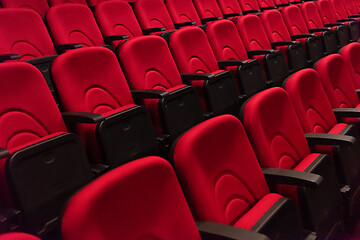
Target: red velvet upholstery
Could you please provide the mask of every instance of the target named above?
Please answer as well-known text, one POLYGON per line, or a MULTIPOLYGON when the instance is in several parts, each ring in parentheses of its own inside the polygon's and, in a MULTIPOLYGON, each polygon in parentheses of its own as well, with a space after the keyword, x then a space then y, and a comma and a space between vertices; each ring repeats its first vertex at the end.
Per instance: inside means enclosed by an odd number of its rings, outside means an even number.
MULTIPOLYGON (((128 82, 131 89, 153 89, 167 91, 171 92, 171 91, 185 86, 183 84, 178 70, 165 40, 157 36, 142 36, 126 42, 120 49, 119 54, 119 58, 124 70, 128 82)), ((157 106, 159 100, 152 100, 150 99, 145 101, 145 105, 150 111, 155 127, 157 133, 161 132, 160 120, 157 106)))
POLYGON ((258 0, 258 4, 260 8, 275 8, 275 2, 272 0, 258 0))
POLYGON ((348 69, 347 71, 350 73, 353 79, 354 86, 356 89, 360 89, 360 58, 359 60, 360 54, 360 44, 358 43, 351 43, 343 47, 340 51, 340 53, 343 58, 345 65, 348 69))
POLYGON ((284 8, 283 8, 281 12, 285 23, 287 27, 290 34, 290 35, 303 34, 308 34, 309 32, 305 21, 302 15, 301 11, 299 7, 294 5, 292 5, 284 8))
MULTIPOLYGON (((63 107, 66 112, 89 112, 108 116, 113 114, 135 106, 127 83, 114 53, 107 49, 102 47, 94 47, 92 48, 84 48, 71 51, 61 55, 54 61, 52 68, 52 72, 63 107)), ((86 147, 93 162, 102 162, 98 152, 95 128, 97 124, 79 124, 77 132, 81 137, 86 147)))
POLYGON ((94 7, 103 2, 110 1, 123 1, 121 0, 86 0, 88 5, 88 6, 93 7, 94 7))
POLYGON ((321 28, 323 27, 323 23, 320 16, 316 6, 314 2, 304 2, 304 3, 300 5, 300 8, 304 19, 306 24, 309 29, 317 28, 321 28))
POLYGON ((19 8, 28 9, 32 10, 36 12, 42 17, 44 17, 46 12, 49 8, 49 6, 46 0, 38 0, 34 1, 24 0, 2 0, 1 3, 2 7, 5 8, 19 8))
POLYGON ((158 157, 146 157, 129 163, 113 170, 101 177, 84 188, 70 200, 62 219, 62 232, 65 240, 108 240, 131 239, 171 239, 178 240, 188 239, 201 240, 200 236, 173 169, 167 161, 158 157))
POLYGON ((53 6, 66 3, 81 4, 88 6, 87 5, 87 4, 86 0, 48 0, 50 6, 53 6))
POLYGON ((329 0, 330 4, 333 8, 335 12, 335 15, 337 19, 347 19, 348 17, 348 15, 345 7, 344 4, 343 0, 329 0))
POLYGON ((22 57, 18 61, 23 61, 35 58, 51 55, 55 55, 56 53, 50 37, 40 16, 32 11, 25 9, 1 9, 0 14, 0 32, 2 37, 0 39, 0 54, 18 54, 22 57))
POLYGON ((345 7, 348 15, 354 15, 359 14, 359 12, 356 5, 356 0, 346 0, 345 3, 345 7))
POLYGON ((207 18, 218 17, 222 17, 222 13, 220 9, 218 4, 217 4, 216 0, 193 0, 193 2, 198 13, 201 19, 207 18))
POLYGON ((239 3, 242 10, 245 11, 260 10, 260 7, 257 1, 251 0, 239 0, 239 3))
POLYGON ((319 0, 315 2, 319 13, 321 17, 324 24, 336 23, 337 21, 337 19, 334 11, 329 1, 327 0, 319 0))
POLYGON ((166 28, 167 30, 171 30, 175 29, 174 25, 165 5, 164 1, 160 0, 137 0, 134 5, 134 11, 142 29, 155 28, 166 28))
MULTIPOLYGON (((103 36, 122 35, 126 35, 130 38, 142 36, 142 31, 140 26, 135 16, 131 7, 127 2, 123 1, 107 1, 98 5, 95 9, 95 17, 103 35, 103 36)), ((113 47, 117 47, 119 42, 120 41, 114 41, 112 44, 113 47)))
POLYGON ((15 233, 9 233, 1 234, 0 236, 0 240, 40 240, 40 239, 36 237, 29 234, 23 233, 17 233, 13 232, 15 233))
POLYGON ((260 15, 261 20, 270 42, 285 41, 291 41, 291 37, 288 31, 284 21, 280 12, 276 10, 268 10, 270 11, 266 11, 260 15))
POLYGON ((357 107, 360 103, 359 99, 356 92, 351 75, 347 68, 343 59, 340 54, 332 54, 320 60, 316 65, 316 69, 319 74, 321 80, 326 93, 330 101, 333 108, 353 108, 357 107))
POLYGON ((192 1, 190 0, 166 0, 165 3, 169 12, 174 23, 191 22, 195 22, 197 26, 198 25, 201 25, 201 21, 195 8, 192 1))
POLYGON ((224 15, 227 14, 237 14, 242 12, 238 1, 236 0, 217 0, 217 2, 221 10, 224 15))
POLYGON ((68 44, 81 44, 85 47, 94 46, 100 46, 104 45, 104 41, 93 15, 90 9, 86 6, 78 4, 61 4, 63 5, 58 5, 51 8, 46 15, 46 19, 52 35, 55 45, 68 44))
POLYGON ((222 115, 199 124, 188 131, 175 143, 173 157, 176 171, 183 187, 190 206, 196 219, 213 221, 221 223, 228 224, 243 228, 250 229, 259 219, 281 196, 277 194, 270 194, 266 183, 260 168, 242 125, 236 117, 228 115, 222 115))
POLYGON ((290 4, 289 3, 289 1, 287 0, 274 0, 275 5, 280 5, 281 6, 290 4))

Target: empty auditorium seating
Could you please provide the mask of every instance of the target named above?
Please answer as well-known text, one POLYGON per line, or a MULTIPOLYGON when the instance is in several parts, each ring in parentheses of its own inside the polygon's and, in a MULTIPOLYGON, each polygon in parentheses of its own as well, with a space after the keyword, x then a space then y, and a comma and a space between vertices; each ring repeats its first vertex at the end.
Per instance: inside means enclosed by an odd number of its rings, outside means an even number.
POLYGON ((306 24, 302 16, 301 11, 298 6, 293 5, 283 8, 281 11, 284 21, 293 40, 297 40, 301 42, 305 48, 308 58, 308 60, 312 66, 315 62, 319 59, 324 56, 324 50, 323 45, 321 39, 317 36, 313 34, 309 34, 306 24))
POLYGON ((134 104, 130 91, 115 54, 108 49, 100 47, 93 47, 74 50, 66 53, 58 57, 54 62, 52 66, 52 73, 65 112, 63 115, 66 122, 70 125, 76 125, 77 132, 81 137, 86 146, 92 161, 105 164, 113 168, 127 162, 144 156, 158 154, 157 144, 150 117, 148 113, 141 107, 134 104), (98 155, 100 150, 101 156, 98 155))
POLYGON ((198 26, 202 24, 200 18, 197 13, 194 5, 193 4, 192 0, 166 0, 165 3, 168 10, 174 23, 177 28, 183 24, 181 23, 194 22, 198 26))
POLYGON ((86 0, 48 0, 50 6, 53 6, 66 3, 69 3, 82 4, 87 6, 87 4, 86 0))
POLYGON ((203 24, 216 20, 220 20, 222 17, 222 13, 216 0, 193 0, 194 5, 201 20, 203 24))
POLYGON ((65 240, 105 240, 128 239, 190 239, 194 240, 203 239, 228 239, 269 240, 264 235, 225 225, 208 222, 201 222, 195 223, 174 171, 170 164, 165 160, 158 157, 146 157, 132 162, 118 168, 106 174, 84 188, 71 199, 62 218, 62 233, 65 240))
POLYGON ((335 31, 337 43, 338 43, 339 47, 343 47, 348 43, 349 39, 348 32, 345 26, 336 24, 334 25, 326 25, 326 28, 324 25, 319 14, 316 6, 314 2, 306 2, 302 4, 301 3, 300 7, 304 19, 309 31, 319 35, 319 34, 323 35, 323 45, 327 53, 335 53, 331 49, 335 49, 334 42, 334 36, 327 31, 322 31, 329 28, 335 31), (327 40, 328 37, 331 40, 327 40))
MULTIPOLYGON (((173 145, 173 155, 174 167, 189 203, 191 209, 195 218, 204 221, 213 221, 262 233, 273 239, 302 239, 297 228, 298 220, 295 208, 292 202, 278 194, 270 192, 245 132, 241 123, 236 117, 229 115, 224 115, 213 118, 194 127, 180 137, 173 145), (271 218, 266 217, 265 212, 271 214, 271 218)), ((318 178, 318 175, 298 173, 303 176, 318 178)), ((289 178, 296 179, 292 171, 287 171, 289 178)), ((318 184, 313 181, 314 187, 318 184)))
POLYGON ((200 95, 205 99, 207 111, 212 112, 216 115, 227 113, 232 114, 238 114, 239 104, 237 96, 236 89, 233 78, 230 72, 222 70, 220 70, 214 54, 208 41, 206 35, 202 29, 195 27, 190 28, 184 28, 177 31, 172 34, 169 41, 169 45, 176 64, 182 76, 183 81, 190 83, 197 88, 200 95))
POLYGON ((360 62, 359 58, 360 54, 360 44, 358 43, 351 43, 341 49, 340 52, 341 56, 342 56, 345 63, 345 66, 348 67, 348 71, 352 77, 355 89, 360 89, 360 62))
POLYGON ((49 6, 46 0, 38 0, 34 1, 22 0, 2 0, 1 3, 2 7, 5 8, 18 8, 29 9, 37 13, 42 17, 44 17, 46 12, 49 8, 49 6))
POLYGON ((1 234, 0 236, 0 240, 40 240, 40 239, 34 236, 24 233, 8 233, 4 234, 1 234))
POLYGON ((1 131, 0 143, 1 151, 1 200, 8 204, 1 206, 7 208, 13 208, 19 211, 20 220, 19 224, 22 230, 36 234, 44 234, 57 228, 57 220, 62 206, 71 195, 91 179, 90 172, 85 152, 80 141, 75 135, 68 133, 59 111, 42 75, 35 67, 27 63, 0 63, 1 94, 0 92, 1 131))
POLYGON ((158 36, 144 36, 129 40, 122 45, 119 51, 119 58, 130 87, 133 91, 133 97, 137 100, 144 100, 145 105, 149 110, 152 116, 157 134, 164 133, 169 134, 172 140, 189 128, 203 120, 200 101, 196 92, 192 87, 184 85, 178 70, 165 40, 158 36))
POLYGON ((323 185, 317 189, 288 186, 278 186, 279 192, 285 196, 289 197, 298 203, 298 206, 302 213, 303 226, 307 229, 315 231, 320 239, 325 239, 328 234, 331 234, 332 230, 340 227, 342 221, 341 198, 334 165, 330 158, 325 154, 311 153, 308 144, 297 116, 290 99, 285 90, 278 88, 273 88, 262 91, 249 100, 242 108, 241 114, 245 128, 261 167, 268 168, 292 169, 292 170, 318 174, 324 177, 323 185), (323 198, 325 193, 327 201, 318 206, 318 201, 323 198))
POLYGON ((237 19, 236 24, 237 28, 240 35, 243 43, 248 52, 248 57, 258 59, 262 63, 265 70, 266 77, 268 81, 270 81, 275 85, 281 85, 282 81, 287 77, 289 73, 285 59, 281 52, 272 49, 269 39, 268 39, 260 18, 252 14, 247 14, 249 15, 241 16, 237 19))

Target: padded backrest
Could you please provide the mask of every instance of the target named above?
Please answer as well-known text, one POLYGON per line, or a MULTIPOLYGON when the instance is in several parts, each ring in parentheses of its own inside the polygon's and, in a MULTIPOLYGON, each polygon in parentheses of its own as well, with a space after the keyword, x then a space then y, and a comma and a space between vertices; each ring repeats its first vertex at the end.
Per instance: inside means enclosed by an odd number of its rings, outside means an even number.
POLYGON ((315 2, 316 5, 319 13, 321 17, 323 24, 326 24, 335 23, 337 19, 336 18, 335 13, 329 1, 327 0, 319 0, 315 2))
POLYGON ((82 4, 87 6, 87 4, 86 0, 48 0, 50 6, 53 6, 66 3, 69 3, 82 4))
POLYGON ((170 239, 179 240, 188 239, 201 240, 200 236, 174 171, 167 161, 158 157, 148 157, 134 161, 115 169, 86 186, 71 199, 64 213, 62 221, 62 233, 65 240, 108 240, 131 239, 170 239))
POLYGON ((260 10, 260 8, 258 2, 253 0, 239 0, 239 2, 240 6, 243 11, 260 10))
POLYGON ((44 17, 46 12, 49 8, 49 6, 46 0, 30 0, 32 1, 26 0, 2 0, 1 3, 2 7, 5 8, 18 8, 29 9, 34 11, 40 15, 42 17, 44 17))
POLYGON ((270 11, 266 11, 260 15, 261 20, 270 42, 285 41, 291 41, 291 37, 283 20, 282 16, 280 12, 276 10, 268 10, 270 11))
POLYGON ((184 134, 173 146, 173 158, 176 171, 194 215, 195 219, 213 221, 226 224, 233 224, 241 217, 262 197, 269 192, 269 191, 254 153, 241 123, 236 117, 228 115, 222 115, 211 119, 197 125, 184 134))
POLYGON ((333 8, 335 12, 335 15, 337 19, 347 19, 348 17, 345 6, 344 5, 344 0, 329 0, 330 4, 333 8))
POLYGON ((197 26, 198 25, 201 25, 201 21, 196 10, 194 5, 193 4, 192 0, 166 0, 165 3, 169 12, 174 23, 191 22, 195 22, 197 26))
POLYGON ((323 23, 320 16, 316 6, 314 2, 304 2, 304 3, 300 5, 300 7, 303 17, 308 28, 308 29, 321 28, 323 27, 323 23))
POLYGON ((27 63, 2 63, 0 66, 0 79, 1 83, 0 94, 0 147, 10 150, 52 134, 59 132, 67 132, 66 128, 56 104, 41 73, 33 66, 27 63))
POLYGON ((287 0, 274 0, 275 5, 284 5, 289 4, 289 1, 287 0))
POLYGON ((354 15, 359 13, 357 9, 357 7, 355 1, 357 0, 345 0, 345 6, 347 13, 347 15, 354 15))
POLYGON ((303 69, 293 74, 287 79, 284 87, 290 97, 300 122, 305 133, 327 133, 337 122, 330 103, 324 89, 323 90, 322 84, 317 72, 312 69, 303 69))
POLYGON ((193 27, 194 28, 184 28, 179 30, 175 32, 171 35, 169 44, 172 54, 177 65, 181 73, 210 73, 219 70, 219 68, 214 54, 212 51, 209 41, 208 41, 205 33, 202 29, 193 27))
POLYGON ((114 1, 112 0, 86 0, 89 7, 94 7, 103 2, 108 1, 114 1))
POLYGON ((214 53, 218 61, 219 60, 224 60, 237 59, 244 60, 248 59, 248 57, 245 48, 239 35, 237 29, 235 25, 232 21, 228 20, 219 20, 207 26, 206 33, 211 46, 214 53))
POLYGON ((99 46, 104 45, 104 41, 91 10, 86 6, 78 4, 61 4, 63 5, 58 5, 51 8, 46 15, 46 19, 52 35, 54 41, 56 45, 66 44, 70 44, 74 43, 83 45, 83 47, 95 46, 99 46))
POLYGON ((96 7, 95 11, 95 15, 100 28, 104 36, 119 35, 126 35, 131 38, 143 35, 142 34, 142 30, 133 12, 131 6, 127 2, 123 1, 108 1, 100 4, 96 7))
POLYGON ((236 23, 237 28, 242 40, 244 45, 247 50, 267 49, 271 49, 271 45, 261 21, 260 18, 255 15, 251 14, 247 14, 249 15, 241 16, 239 17, 236 23))
POLYGON ((284 89, 276 87, 262 91, 250 99, 243 108, 243 116, 244 126, 261 166, 266 168, 267 167, 291 169, 297 165, 302 159, 310 153, 310 151, 301 126, 293 106, 289 97, 284 89))
POLYGON ((266 8, 270 7, 274 8, 275 6, 275 4, 273 0, 258 0, 258 4, 260 8, 266 8))
POLYGON ((342 48, 340 51, 341 56, 342 56, 345 63, 345 66, 349 68, 348 69, 349 72, 353 78, 353 82, 356 89, 360 89, 360 44, 358 43, 350 43, 342 48))
POLYGON ((18 61, 24 61, 29 59, 51 55, 55 55, 56 53, 50 37, 40 16, 31 10, 23 9, 1 9, 0 14, 0 54, 18 54, 22 57, 18 61))
POLYGON ((306 23, 302 15, 301 11, 299 7, 294 5, 292 5, 284 8, 283 8, 281 12, 285 23, 287 27, 289 32, 291 35, 302 34, 309 34, 306 23))
POLYGON ((222 13, 216 1, 217 0, 193 0, 193 2, 199 15, 201 19, 207 18, 218 17, 222 17, 222 13))
POLYGON ((342 108, 351 108, 355 107, 360 103, 350 74, 341 55, 337 54, 332 54, 318 61, 316 65, 316 69, 318 72, 324 88, 328 96, 330 101, 333 108, 341 107, 342 108))
POLYGON ((112 111, 129 104, 133 104, 133 100, 130 91, 115 54, 109 49, 101 47, 94 47, 92 48, 84 48, 71 51, 61 55, 54 61, 52 68, 53 77, 63 104, 65 111, 74 112, 90 112, 100 114, 105 114, 112 111))
POLYGON ((141 27, 144 29, 153 28, 166 28, 167 30, 171 30, 175 29, 175 28, 169 13, 163 0, 137 0, 134 5, 134 11, 141 27))
POLYGON ((21 233, 13 232, 12 233, 8 233, 2 234, 0 236, 0 240, 40 240, 40 239, 34 236, 25 233, 21 233))
POLYGON ((132 89, 150 89, 165 90, 177 86, 182 85, 182 81, 179 73, 166 42, 164 39, 158 36, 145 36, 139 37, 126 42, 120 49, 119 54, 119 58, 122 65, 129 84, 132 89))
POLYGON ((217 2, 221 10, 224 15, 227 14, 241 13, 241 9, 238 1, 236 0, 217 0, 217 2))

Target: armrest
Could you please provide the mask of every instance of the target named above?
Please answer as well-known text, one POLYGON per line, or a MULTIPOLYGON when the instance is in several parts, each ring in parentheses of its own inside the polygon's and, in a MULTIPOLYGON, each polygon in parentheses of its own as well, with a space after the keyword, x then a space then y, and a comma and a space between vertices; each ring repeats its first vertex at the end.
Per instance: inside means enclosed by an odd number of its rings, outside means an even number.
POLYGON ((0 230, 2 233, 5 232, 14 231, 18 230, 19 227, 18 224, 20 221, 20 211, 16 209, 10 208, 0 208, 0 230))
POLYGON ((180 74, 183 81, 200 80, 208 80, 214 77, 215 75, 207 73, 184 73, 180 74))
POLYGON ((275 50, 271 49, 261 49, 257 50, 253 50, 247 51, 247 53, 250 58, 256 55, 264 55, 276 52, 275 50))
POLYGON ((206 24, 208 22, 214 21, 221 20, 221 17, 211 17, 209 18, 205 18, 201 19, 202 24, 206 24))
POLYGON ((103 115, 93 113, 85 112, 64 112, 62 113, 61 113, 63 120, 67 123, 97 123, 106 119, 105 118, 103 115))
POLYGON ((258 13, 261 11, 257 10, 245 10, 247 11, 242 11, 243 16, 244 15, 254 13, 258 13))
POLYGON ((356 92, 359 99, 360 99, 360 89, 356 89, 356 92))
POLYGON ((300 39, 298 38, 303 38, 316 37, 316 35, 310 34, 299 34, 295 35, 292 35, 291 38, 293 40, 300 39))
POLYGON ((131 93, 134 99, 160 99, 166 97, 169 93, 165 91, 160 90, 148 89, 144 89, 140 90, 131 90, 131 93))
POLYGON ((260 9, 261 11, 268 10, 276 9, 276 7, 260 7, 260 9))
POLYGON ((105 174, 108 170, 109 172, 110 166, 102 164, 90 164, 91 170, 91 171, 95 177, 98 177, 104 174, 105 174))
POLYGON ((360 109, 354 108, 337 108, 333 109, 333 110, 336 117, 351 117, 360 118, 360 109))
POLYGON ((149 28, 147 29, 143 29, 142 31, 144 35, 149 35, 150 33, 159 32, 166 31, 166 28, 149 28))
POLYGON ((340 19, 336 21, 341 23, 342 22, 349 22, 356 21, 356 19, 353 19, 349 18, 347 19, 340 19))
POLYGON ((263 168, 262 171, 264 175, 267 182, 271 184, 283 184, 299 186, 306 187, 318 187, 321 183, 323 179, 320 175, 304 172, 285 169, 275 168, 263 168))
POLYGON ((334 134, 318 133, 305 133, 305 136, 309 145, 330 145, 347 146, 352 145, 356 142, 356 138, 355 138, 351 136, 334 134))
POLYGON ((178 28, 176 29, 187 26, 192 26, 196 25, 196 22, 183 22, 181 23, 176 23, 174 24, 175 28, 178 28))
POLYGON ((271 46, 274 48, 280 46, 286 46, 291 45, 299 43, 295 41, 279 41, 277 42, 271 42, 271 46))
POLYGON ((330 31, 332 29, 326 28, 312 28, 314 29, 309 29, 310 34, 311 33, 320 32, 330 31))
POLYGON ((242 14, 240 13, 233 13, 229 14, 225 14, 222 16, 226 19, 227 18, 240 16, 242 14))
POLYGON ((128 39, 130 37, 127 35, 113 35, 109 36, 105 36, 103 37, 105 42, 107 43, 110 42, 115 41, 128 39))
POLYGON ((10 152, 8 150, 1 147, 0 148, 0 159, 5 158, 11 157, 10 156, 10 152))
POLYGON ((271 240, 266 236, 264 235, 259 233, 228 225, 213 222, 203 221, 205 222, 199 221, 197 221, 196 224, 199 231, 202 239, 207 240, 213 239, 220 240, 245 240, 243 239, 250 240, 271 240))
POLYGON ((347 17, 352 18, 359 18, 360 16, 359 14, 355 14, 357 15, 350 15, 347 17))
POLYGON ((9 60, 13 60, 20 59, 21 56, 18 54, 1 54, 0 57, 0 62, 3 62, 9 60))
POLYGON ((324 24, 324 27, 329 27, 342 26, 345 24, 341 23, 331 23, 329 24, 324 24))
POLYGON ((240 66, 245 64, 246 62, 247 61, 239 60, 219 60, 221 61, 217 61, 220 69, 221 68, 222 68, 230 66, 240 66))
POLYGON ((56 51, 59 53, 63 53, 67 50, 75 49, 80 48, 82 48, 82 45, 80 44, 61 44, 63 45, 59 45, 55 46, 56 51))

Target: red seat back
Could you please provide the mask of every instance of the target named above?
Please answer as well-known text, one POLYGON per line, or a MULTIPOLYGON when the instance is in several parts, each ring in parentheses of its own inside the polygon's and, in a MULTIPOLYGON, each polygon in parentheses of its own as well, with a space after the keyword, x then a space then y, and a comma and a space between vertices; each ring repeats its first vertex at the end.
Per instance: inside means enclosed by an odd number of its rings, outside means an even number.
POLYGON ((344 47, 339 51, 342 56, 346 66, 348 67, 348 71, 351 75, 353 78, 353 82, 356 89, 360 89, 360 59, 359 61, 360 53, 360 44, 358 43, 350 43, 344 47))
POLYGON ((50 6, 53 6, 66 3, 72 3, 86 5, 87 7, 87 3, 86 0, 48 0, 50 6))
POLYGON ((258 0, 258 4, 260 8, 275 8, 275 2, 272 0, 258 0))
POLYGON ((195 24, 197 25, 201 25, 201 21, 195 8, 192 1, 190 0, 166 0, 165 3, 169 12, 174 23, 193 22, 197 23, 195 24))
POLYGON ((24 233, 17 233, 13 232, 15 233, 7 233, 0 235, 0 240, 40 240, 40 239, 34 236, 24 233))
POLYGON ((333 8, 334 12, 335 10, 335 15, 337 19, 347 19, 348 17, 348 15, 346 9, 344 5, 344 1, 342 0, 329 0, 330 4, 333 8))
POLYGON ((243 11, 247 11, 260 10, 260 7, 257 1, 251 0, 239 0, 239 2, 240 6, 243 11))
POLYGON ((333 8, 328 0, 319 0, 315 2, 319 13, 321 17, 323 24, 337 23, 336 22, 337 20, 334 9, 333 8))
POLYGON ((201 19, 217 17, 222 17, 222 13, 216 0, 193 0, 193 2, 199 15, 201 19))
POLYGON ((300 5, 300 7, 303 17, 308 28, 308 29, 321 28, 323 27, 323 23, 320 16, 316 6, 314 2, 304 2, 304 3, 300 5))
POLYGON ((241 8, 240 7, 239 2, 236 0, 217 0, 217 2, 223 14, 223 15, 228 14, 237 14, 242 12, 241 8))
POLYGON ((309 32, 305 21, 303 17, 300 9, 298 6, 292 5, 293 6, 288 6, 284 8, 283 8, 281 12, 285 23, 287 27, 290 34, 291 35, 304 34, 308 34, 309 32))
POLYGON ((28 9, 32 10, 36 12, 42 17, 46 16, 45 15, 45 14, 49 8, 49 6, 46 0, 38 0, 34 1, 22 0, 2 0, 1 3, 2 7, 5 8, 19 8, 28 9))
POLYGON ((284 41, 291 41, 291 37, 280 12, 276 10, 268 10, 270 11, 266 11, 260 15, 261 20, 268 37, 271 42, 284 41))

